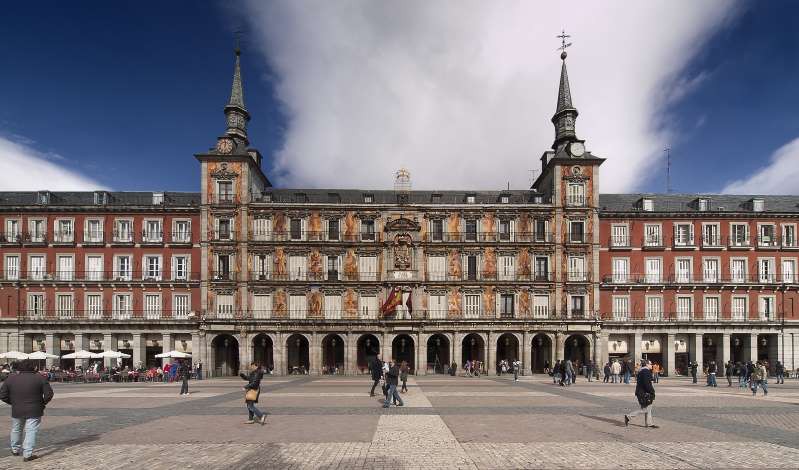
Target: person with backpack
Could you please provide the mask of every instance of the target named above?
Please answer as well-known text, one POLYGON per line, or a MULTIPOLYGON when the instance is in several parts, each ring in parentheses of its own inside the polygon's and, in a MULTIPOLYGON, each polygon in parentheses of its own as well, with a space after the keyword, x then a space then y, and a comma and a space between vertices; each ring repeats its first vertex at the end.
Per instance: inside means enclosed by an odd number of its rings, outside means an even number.
POLYGON ((627 427, 631 419, 640 414, 644 414, 645 418, 645 428, 659 428, 654 423, 652 413, 652 409, 655 398, 655 391, 652 380, 651 364, 648 360, 643 360, 640 368, 636 376, 636 383, 635 396, 639 404, 640 409, 624 415, 624 423, 627 427))
POLYGON ((38 433, 46 405, 52 400, 54 393, 48 381, 42 375, 35 372, 35 362, 27 359, 17 363, 16 367, 17 373, 12 373, 4 380, 0 389, 0 400, 11 405, 11 428, 10 439, 12 456, 22 456, 25 462, 37 459, 39 457, 33 454, 38 433), (24 440, 20 446, 20 440, 24 428, 24 440))
POLYGON ((249 419, 243 424, 255 424, 255 417, 262 426, 266 424, 266 414, 259 410, 256 405, 260 396, 260 383, 263 377, 263 369, 254 362, 249 365, 249 374, 240 373, 240 377, 244 380, 248 382, 244 387, 245 395, 245 402, 248 412, 249 419))

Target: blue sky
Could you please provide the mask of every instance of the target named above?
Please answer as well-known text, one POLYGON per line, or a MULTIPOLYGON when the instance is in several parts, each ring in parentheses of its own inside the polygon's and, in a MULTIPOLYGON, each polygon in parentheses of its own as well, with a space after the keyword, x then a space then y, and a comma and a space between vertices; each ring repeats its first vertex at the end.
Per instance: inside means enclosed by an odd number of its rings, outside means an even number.
POLYGON ((450 3, 408 2, 400 12, 373 2, 275 2, 160 2, 157 8, 134 2, 83 2, 79 4, 12 2, 0 17, 0 56, 5 64, 0 80, 0 165, 6 164, 4 185, 30 189, 102 186, 120 190, 199 190, 199 167, 192 155, 211 147, 224 128, 222 109, 230 91, 234 29, 244 30, 243 66, 245 101, 252 116, 249 139, 265 156, 265 169, 277 185, 390 187, 393 169, 408 166, 418 187, 524 187, 542 151, 549 147, 559 67, 555 35, 563 23, 574 36, 568 64, 575 103, 581 114, 576 128, 591 150, 608 159, 610 171, 603 173, 603 190, 662 192, 665 187, 662 148, 672 147, 672 189, 682 192, 798 192, 791 178, 799 168, 799 115, 799 36, 791 22, 799 16, 799 3, 787 1, 740 3, 723 2, 692 11, 683 4, 621 15, 613 11, 580 12, 580 8, 539 12, 524 4, 513 20, 479 3, 463 15, 450 3), (675 27, 647 27, 646 18, 674 15, 675 27), (594 25, 597 14, 607 14, 605 29, 594 25), (538 15, 554 20, 538 24, 538 15))

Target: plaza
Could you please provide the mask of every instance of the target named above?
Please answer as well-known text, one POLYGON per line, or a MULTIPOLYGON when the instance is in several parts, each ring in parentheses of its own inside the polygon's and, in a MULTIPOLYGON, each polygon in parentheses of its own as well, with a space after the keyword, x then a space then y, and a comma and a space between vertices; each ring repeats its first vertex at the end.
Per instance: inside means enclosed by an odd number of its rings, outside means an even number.
MULTIPOLYGON (((404 407, 381 408, 380 397, 369 397, 369 376, 267 376, 263 381, 259 407, 269 413, 266 426, 242 424, 246 418, 240 379, 191 380, 191 397, 178 397, 179 384, 54 384, 55 398, 47 408, 36 450, 42 459, 24 464, 6 449, 0 458, 0 468, 62 469, 183 468, 595 468, 797 468, 799 458, 799 381, 791 377, 784 385, 769 384, 769 395, 753 398, 749 389, 729 388, 723 378, 716 389, 690 383, 690 378, 664 378, 656 385, 655 420, 660 429, 645 429, 639 416, 625 428, 621 415, 637 406, 633 393, 635 385, 589 383, 581 376, 572 387, 557 387, 547 375, 537 374, 513 382, 512 376, 471 378, 444 376, 410 376, 404 407)), ((6 437, 11 422, 6 409, 0 419, 0 430, 6 437)))

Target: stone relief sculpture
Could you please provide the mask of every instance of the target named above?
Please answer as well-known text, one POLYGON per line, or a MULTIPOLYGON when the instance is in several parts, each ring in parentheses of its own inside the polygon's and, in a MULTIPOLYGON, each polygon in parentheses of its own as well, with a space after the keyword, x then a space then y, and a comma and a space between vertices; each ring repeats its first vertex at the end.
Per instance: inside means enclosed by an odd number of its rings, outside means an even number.
POLYGON ((483 270, 482 274, 486 278, 495 278, 497 273, 496 258, 496 252, 494 248, 489 247, 485 249, 483 256, 484 257, 483 270))
POLYGON ((448 253, 448 276, 453 279, 460 279, 462 271, 461 257, 459 251, 453 250, 448 253))
POLYGON ((344 275, 347 280, 358 280, 358 267, 357 258, 353 250, 349 249, 351 250, 347 250, 344 260, 344 275))
POLYGON ((517 272, 520 278, 525 279, 530 277, 531 271, 531 262, 529 253, 528 249, 525 248, 519 251, 518 257, 517 264, 518 265, 517 272))
POLYGON ((322 228, 322 221, 321 216, 319 211, 313 211, 310 215, 308 221, 308 240, 321 240, 323 231, 322 228))
POLYGON ((353 289, 347 289, 344 295, 344 312, 346 318, 358 318, 358 299, 357 295, 353 289))
POLYGON ((394 254, 394 269, 399 270, 407 270, 411 268, 411 251, 408 237, 400 235, 395 239, 394 254))
POLYGON ((287 315, 287 296, 285 291, 281 289, 275 291, 274 295, 273 306, 273 313, 275 318, 285 318, 287 315))
POLYGON ((309 300, 309 317, 322 317, 322 294, 319 292, 311 292, 309 300))
POLYGON ((450 317, 460 317, 462 312, 461 305, 461 296, 459 291, 455 289, 450 289, 448 296, 448 309, 450 317))
POLYGON ((495 240, 497 234, 494 215, 493 213, 487 213, 482 217, 483 234, 485 240, 495 240))
POLYGON ((496 310, 496 295, 493 287, 489 286, 484 288, 483 301, 483 312, 484 316, 495 316, 496 310))
POLYGON ((274 274, 276 279, 282 279, 287 277, 287 262, 285 253, 283 248, 276 248, 274 255, 274 274))
POLYGON ((345 214, 344 221, 344 237, 345 241, 353 241, 357 240, 357 227, 356 218, 354 212, 349 211, 345 214))
POLYGON ((519 295, 519 304, 520 316, 525 317, 530 317, 530 298, 528 290, 522 290, 519 295))
POLYGON ((456 213, 451 213, 447 221, 447 230, 449 233, 449 237, 445 236, 445 240, 458 240, 460 232, 460 216, 456 213))
POLYGON ((313 250, 309 257, 308 266, 309 274, 312 279, 323 279, 323 267, 322 256, 318 250, 313 250))

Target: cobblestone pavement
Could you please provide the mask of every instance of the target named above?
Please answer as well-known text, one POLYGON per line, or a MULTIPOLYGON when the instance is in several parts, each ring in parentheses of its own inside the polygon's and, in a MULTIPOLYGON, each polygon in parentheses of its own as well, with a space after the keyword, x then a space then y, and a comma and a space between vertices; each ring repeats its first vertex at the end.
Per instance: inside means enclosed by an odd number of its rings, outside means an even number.
MULTIPOLYGON (((570 387, 557 387, 545 376, 523 377, 516 383, 509 377, 411 377, 403 407, 381 408, 381 397, 368 397, 371 381, 366 377, 266 377, 259 406, 269 412, 267 426, 247 425, 240 380, 231 379, 191 382, 192 396, 179 398, 179 384, 53 384, 57 396, 46 411, 37 450, 42 459, 25 464, 6 449, 0 451, 0 468, 62 469, 283 468, 473 468, 799 468, 799 380, 769 387, 769 395, 753 397, 747 389, 694 385, 683 379, 665 379, 656 385, 655 418, 658 429, 645 429, 639 417, 625 428, 622 414, 635 408, 634 385, 591 383, 582 380, 570 387)), ((10 426, 8 406, 0 416, 0 429, 5 433, 10 426)))

